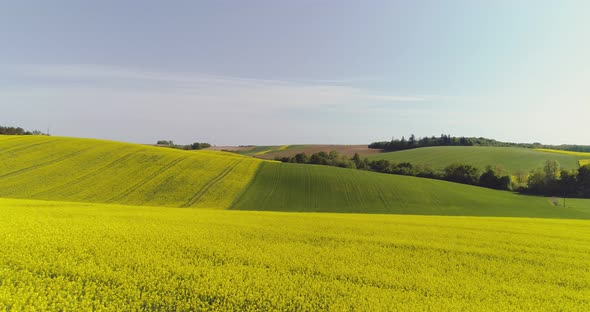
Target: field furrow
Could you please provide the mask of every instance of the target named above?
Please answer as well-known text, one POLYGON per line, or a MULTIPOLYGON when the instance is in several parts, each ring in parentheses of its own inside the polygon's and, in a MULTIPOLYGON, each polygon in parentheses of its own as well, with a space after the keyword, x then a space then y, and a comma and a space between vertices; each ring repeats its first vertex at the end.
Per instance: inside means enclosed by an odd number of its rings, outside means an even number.
POLYGON ((207 192, 230 173, 243 161, 239 159, 229 166, 217 176, 204 185, 199 192, 195 193, 186 203, 181 206, 185 208, 187 207, 191 207, 198 203, 207 192))
POLYGON ((75 157, 90 149, 91 148, 85 148, 85 149, 71 153, 57 159, 56 159, 49 161, 43 162, 33 166, 24 168, 16 171, 0 175, 0 179, 3 179, 21 174, 37 169, 47 166, 53 165, 64 161, 71 158, 75 157))
POLYGON ((107 201, 109 203, 116 202, 124 198, 160 175, 164 173, 172 168, 181 162, 188 158, 188 156, 184 156, 177 159, 171 162, 165 166, 160 168, 144 179, 140 181, 123 192, 107 201))
POLYGON ((24 136, 17 139, 0 137, 0 151, 10 150, 15 153, 0 153, 0 197, 104 203, 109 202, 122 204, 179 207, 184 205, 195 196, 195 190, 206 190, 191 207, 225 209, 240 195, 251 181, 261 161, 253 158, 230 153, 211 151, 186 151, 141 145, 89 139, 78 139, 54 137, 24 136), (210 182, 209 186, 204 188, 210 182))
POLYGON ((123 156, 111 162, 103 167, 97 169, 87 174, 81 176, 71 181, 69 181, 64 184, 58 185, 58 186, 34 195, 34 197, 40 195, 47 193, 57 193, 69 187, 73 186, 98 175, 103 172, 108 170, 126 161, 140 151, 134 151, 123 156))
MULTIPOLYGON (((9 147, 5 149, 0 149, 0 153, 9 153, 13 154, 17 152, 20 152, 25 151, 30 149, 34 149, 42 146, 43 145, 51 144, 52 143, 57 141, 55 140, 46 140, 44 141, 25 145, 19 144, 14 147, 13 148, 9 147)), ((4 140, 0 143, 4 144, 7 140, 4 140)))

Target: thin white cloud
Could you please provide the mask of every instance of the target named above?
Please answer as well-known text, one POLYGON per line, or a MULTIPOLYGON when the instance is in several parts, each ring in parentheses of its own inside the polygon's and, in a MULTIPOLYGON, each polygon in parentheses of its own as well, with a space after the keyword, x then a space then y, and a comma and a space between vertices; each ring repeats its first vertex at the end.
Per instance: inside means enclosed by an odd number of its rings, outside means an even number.
POLYGON ((173 138, 183 143, 198 139, 221 144, 244 144, 315 143, 334 143, 340 138, 340 143, 363 142, 370 137, 368 128, 389 126, 393 121, 400 127, 419 116, 429 115, 428 107, 422 104, 434 99, 430 96, 386 94, 352 86, 326 82, 308 82, 152 72, 122 68, 88 65, 0 65, 0 80, 9 82, 0 84, 0 109, 8 120, 33 128, 55 125, 55 134, 120 139, 138 142, 150 142, 158 138, 173 138), (321 138, 317 133, 325 133, 321 138), (129 126, 136 130, 128 131, 129 126))
POLYGON ((376 100, 394 102, 416 102, 423 101, 427 100, 423 97, 407 96, 394 96, 374 95, 370 95, 372 96, 368 96, 368 98, 376 100))
MULTIPOLYGON (((108 88, 112 88, 111 92, 119 92, 123 89, 128 93, 137 92, 138 87, 142 93, 156 93, 169 94, 173 92, 180 98, 192 97, 197 100, 214 101, 218 104, 233 102, 243 105, 266 105, 270 108, 277 107, 324 107, 343 105, 350 103, 369 109, 372 102, 412 102, 425 101, 424 97, 409 95, 392 95, 376 94, 366 89, 323 82, 308 83, 295 81, 256 79, 237 77, 161 73, 106 66, 86 65, 10 65, 0 67, 3 72, 35 81, 37 87, 51 85, 53 89, 66 88, 70 89, 77 88, 89 89, 96 88, 106 93, 108 88)), ((31 88, 30 82, 23 87, 31 88)))

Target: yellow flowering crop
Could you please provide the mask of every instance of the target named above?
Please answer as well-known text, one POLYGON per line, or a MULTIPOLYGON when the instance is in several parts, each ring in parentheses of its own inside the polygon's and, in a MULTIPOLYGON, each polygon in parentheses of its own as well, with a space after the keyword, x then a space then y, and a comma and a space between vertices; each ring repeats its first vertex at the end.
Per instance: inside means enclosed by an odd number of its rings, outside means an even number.
POLYGON ((545 152, 555 153, 562 154, 577 156, 585 156, 590 157, 590 153, 586 152, 564 151, 566 150, 545 149, 536 149, 534 150, 545 152))
POLYGON ((166 311, 210 310, 251 311, 360 311, 514 311, 519 310, 590 311, 590 221, 513 218, 456 217, 255 212, 123 206, 0 199, 0 310, 103 311, 161 310, 166 311))
POLYGON ((36 136, 10 137, 0 135, 0 197, 126 204, 135 205, 165 206, 180 207, 203 207, 224 209, 230 206, 249 184, 262 160, 230 153, 210 151, 187 151, 99 140, 36 136))

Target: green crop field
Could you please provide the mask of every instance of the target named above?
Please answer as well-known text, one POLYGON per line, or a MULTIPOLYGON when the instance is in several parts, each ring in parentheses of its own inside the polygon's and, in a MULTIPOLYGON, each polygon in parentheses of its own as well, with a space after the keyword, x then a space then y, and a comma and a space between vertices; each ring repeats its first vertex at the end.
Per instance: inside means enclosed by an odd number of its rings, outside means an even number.
POLYGON ((527 196, 436 180, 395 175, 391 175, 341 168, 296 164, 272 163, 263 163, 251 185, 231 209, 286 211, 327 212, 382 213, 442 215, 532 217, 555 218, 590 218, 590 200, 568 200, 567 208, 557 207, 551 204, 548 198, 527 196))
POLYGON ((569 151, 550 149, 536 149, 539 151, 549 153, 561 154, 574 156, 578 158, 579 160, 578 159, 579 166, 584 166, 590 164, 590 153, 584 152, 579 152, 569 151), (583 158, 584 159, 579 159, 579 158, 583 158))
POLYGON ((409 162, 415 165, 425 165, 430 166, 434 169, 441 169, 453 163, 459 163, 470 164, 482 168, 482 169, 489 165, 500 167, 511 173, 521 170, 527 172, 537 168, 541 168, 547 160, 557 160, 563 168, 570 169, 574 169, 578 168, 578 161, 585 157, 578 155, 551 153, 531 149, 507 147, 457 146, 446 146, 442 147, 428 147, 394 152, 375 154, 368 157, 371 160, 384 159, 398 163, 403 162, 409 162))
POLYGON ((0 136, 0 197, 54 200, 160 206, 189 207, 226 208, 230 206, 252 179, 261 161, 253 158, 230 153, 210 151, 186 151, 98 140, 38 136, 16 137, 0 136))
POLYGON ((98 140, 51 137, 23 137, 13 138, 0 135, 0 197, 31 199, 157 206, 252 210, 336 212, 452 215, 545 217, 554 218, 588 218, 590 211, 590 200, 568 200, 567 208, 555 207, 548 198, 530 197, 441 181, 328 167, 269 162, 231 153, 211 151, 186 151, 98 140))
POLYGON ((66 203, 0 199, 0 310, 103 311, 158 310, 168 311, 191 310, 234 310, 341 311, 345 310, 422 311, 426 310, 487 311, 543 310, 552 311, 589 311, 590 304, 590 221, 513 218, 457 217, 251 212, 66 203))

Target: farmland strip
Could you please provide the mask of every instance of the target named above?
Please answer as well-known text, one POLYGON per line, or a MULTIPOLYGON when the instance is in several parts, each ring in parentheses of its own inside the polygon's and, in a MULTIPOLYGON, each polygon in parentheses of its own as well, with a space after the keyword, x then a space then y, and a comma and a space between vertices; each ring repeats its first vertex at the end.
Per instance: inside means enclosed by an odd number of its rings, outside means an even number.
POLYGON ((114 197, 106 202, 113 202, 122 199, 141 187, 158 176, 176 165, 189 157, 190 156, 184 156, 173 161, 167 165, 158 170, 139 182, 122 193, 114 197))
POLYGON ((212 187, 224 178, 240 164, 244 160, 238 160, 229 166, 217 176, 206 184, 195 194, 184 204, 180 207, 184 208, 194 206, 212 187))
POLYGON ((108 164, 98 169, 80 177, 74 180, 45 191, 32 195, 37 196, 46 193, 51 193, 62 190, 68 187, 82 182, 83 181, 95 176, 106 170, 110 169, 123 162, 130 158, 140 151, 136 151, 127 154, 108 164))
POLYGON ((16 137, 6 138, 2 138, 0 141, 0 142, 4 142, 18 140, 24 140, 28 139, 28 137, 22 136, 14 136, 16 137))
POLYGON ((6 153, 10 152, 14 153, 14 152, 27 150, 32 148, 44 145, 57 141, 58 140, 48 140, 48 141, 30 144, 13 148, 12 149, 0 150, 0 153, 6 153))
POLYGON ((10 177, 21 174, 26 172, 44 167, 58 163, 74 157, 79 155, 85 151, 90 149, 92 148, 85 148, 87 149, 80 150, 62 157, 57 159, 42 163, 29 167, 25 168, 12 172, 2 175, 0 175, 0 179, 2 179, 10 177))

